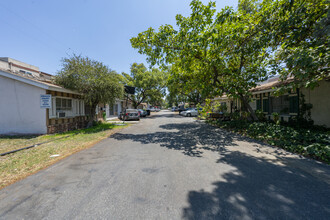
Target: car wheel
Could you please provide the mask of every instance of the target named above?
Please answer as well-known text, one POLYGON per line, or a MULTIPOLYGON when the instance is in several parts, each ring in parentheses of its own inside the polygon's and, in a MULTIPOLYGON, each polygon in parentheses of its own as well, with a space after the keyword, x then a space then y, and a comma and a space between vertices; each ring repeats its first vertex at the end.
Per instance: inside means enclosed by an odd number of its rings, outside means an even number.
POLYGON ((191 117, 191 114, 189 113, 188 112, 187 117, 191 117))

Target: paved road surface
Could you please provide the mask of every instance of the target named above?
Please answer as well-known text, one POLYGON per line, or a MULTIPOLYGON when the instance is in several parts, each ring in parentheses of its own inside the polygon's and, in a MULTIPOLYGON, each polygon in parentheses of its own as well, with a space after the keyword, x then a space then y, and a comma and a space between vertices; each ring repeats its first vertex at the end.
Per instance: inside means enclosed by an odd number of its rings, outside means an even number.
POLYGON ((223 131, 189 118, 184 118, 169 112, 159 112, 154 117, 145 119, 101 142, 94 147, 71 156, 48 168, 0 191, 0 219, 329 219, 330 211, 329 166, 299 157, 223 131))

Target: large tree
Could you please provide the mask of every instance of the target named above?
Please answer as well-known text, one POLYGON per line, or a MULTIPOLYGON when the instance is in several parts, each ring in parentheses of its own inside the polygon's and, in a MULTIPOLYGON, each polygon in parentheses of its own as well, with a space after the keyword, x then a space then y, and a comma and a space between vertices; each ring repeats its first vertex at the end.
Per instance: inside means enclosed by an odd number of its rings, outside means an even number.
POLYGON ((113 103, 116 98, 121 98, 123 95, 123 85, 120 81, 120 76, 114 71, 99 61, 93 60, 87 57, 83 57, 79 55, 74 55, 70 57, 62 59, 62 68, 57 74, 55 78, 55 82, 65 88, 76 91, 83 95, 86 104, 89 108, 90 112, 87 112, 89 116, 89 121, 88 126, 90 126, 95 118, 95 114, 96 106, 100 103, 113 103))
POLYGON ((330 26, 329 7, 329 0, 279 0, 270 3, 273 12, 269 16, 270 30, 266 31, 272 36, 272 44, 274 55, 272 70, 281 76, 283 81, 291 77, 295 80, 287 86, 294 87, 304 87, 313 88, 318 85, 319 81, 329 77, 330 50, 329 49, 330 26))
POLYGON ((126 85, 135 87, 135 95, 129 95, 128 97, 132 102, 135 109, 143 102, 148 102, 156 104, 156 103, 160 102, 165 94, 166 78, 166 72, 160 70, 156 68, 153 68, 149 70, 142 64, 133 63, 131 66, 131 74, 121 73, 124 77, 124 81, 126 85))
POLYGON ((256 83, 267 78, 266 63, 268 56, 267 45, 268 35, 263 33, 264 28, 265 19, 261 14, 261 8, 253 7, 253 1, 241 1, 240 6, 236 12, 230 7, 225 8, 216 14, 215 3, 211 1, 208 5, 204 5, 198 0, 194 0, 190 3, 192 12, 188 18, 181 15, 176 16, 178 30, 176 30, 170 25, 161 26, 157 32, 151 28, 135 37, 130 40, 133 47, 138 49, 140 53, 147 55, 147 60, 152 64, 159 64, 163 65, 172 64, 171 78, 174 78, 186 83, 182 87, 189 87, 193 91, 198 91, 206 97, 221 95, 225 93, 230 96, 241 99, 245 110, 250 112, 253 118, 257 119, 252 109, 249 104, 250 89, 256 86, 256 83))
POLYGON ((240 99, 245 110, 251 113, 253 119, 257 119, 249 103, 250 89, 273 74, 280 74, 283 79, 294 76, 299 86, 303 85, 311 87, 315 86, 319 80, 329 77, 328 65, 329 61, 329 19, 327 15, 329 7, 325 0, 265 0, 261 1, 255 0, 240 0, 237 11, 227 7, 216 14, 214 1, 205 6, 198 0, 193 0, 190 5, 192 12, 190 17, 176 16, 176 29, 170 25, 161 26, 157 32, 152 27, 131 39, 132 46, 138 49, 140 53, 147 55, 147 61, 153 64, 165 65, 172 64, 171 79, 175 82, 183 82, 182 88, 186 90, 197 91, 206 97, 211 97, 224 94, 240 99))

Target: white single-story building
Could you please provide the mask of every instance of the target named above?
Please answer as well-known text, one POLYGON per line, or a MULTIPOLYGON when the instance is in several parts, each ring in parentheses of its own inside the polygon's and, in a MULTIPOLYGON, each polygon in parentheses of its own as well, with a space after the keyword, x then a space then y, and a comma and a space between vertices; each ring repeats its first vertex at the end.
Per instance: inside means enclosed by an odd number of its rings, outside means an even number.
POLYGON ((84 127, 87 121, 85 114, 85 105, 83 100, 78 93, 63 88, 57 85, 52 84, 49 80, 51 75, 39 72, 38 68, 10 58, 0 58, 0 134, 43 134, 60 132, 84 127))

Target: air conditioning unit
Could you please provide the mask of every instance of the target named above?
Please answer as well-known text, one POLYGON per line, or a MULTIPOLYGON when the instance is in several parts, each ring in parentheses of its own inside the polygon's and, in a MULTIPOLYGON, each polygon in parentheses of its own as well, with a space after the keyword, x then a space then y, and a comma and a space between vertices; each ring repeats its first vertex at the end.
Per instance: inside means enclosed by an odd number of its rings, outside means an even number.
POLYGON ((57 115, 58 118, 64 118, 65 116, 65 112, 58 112, 57 115))

